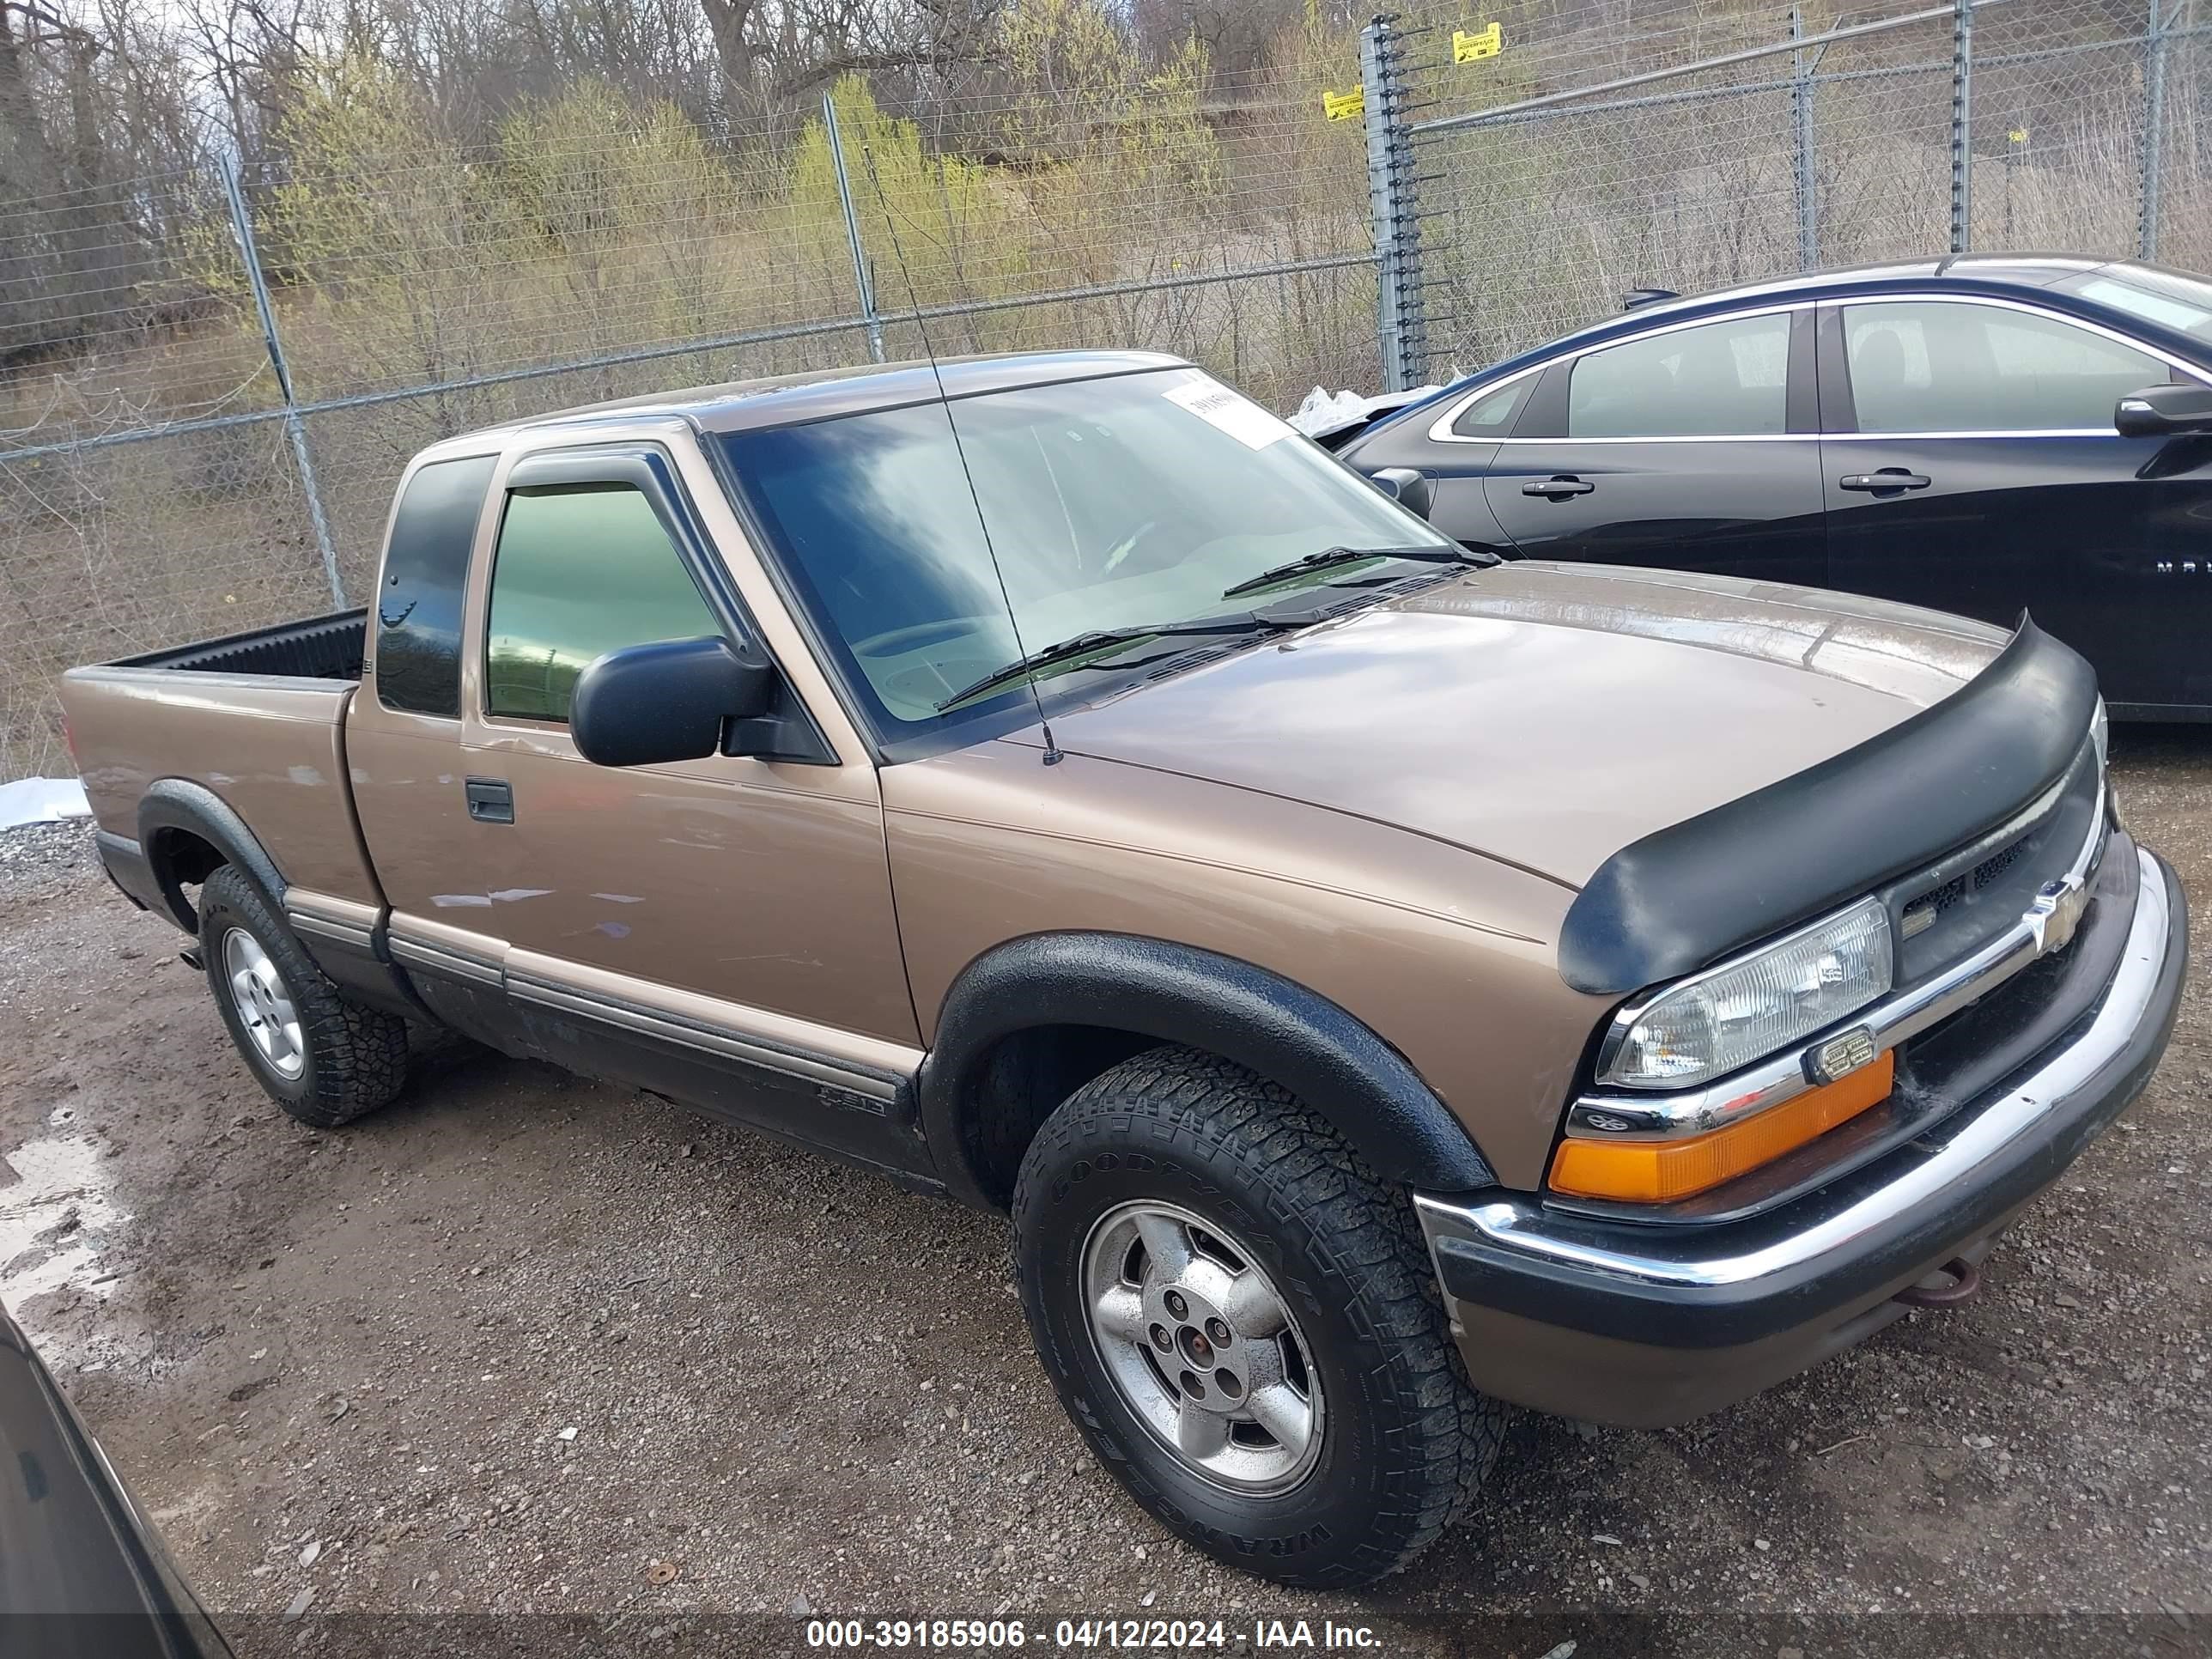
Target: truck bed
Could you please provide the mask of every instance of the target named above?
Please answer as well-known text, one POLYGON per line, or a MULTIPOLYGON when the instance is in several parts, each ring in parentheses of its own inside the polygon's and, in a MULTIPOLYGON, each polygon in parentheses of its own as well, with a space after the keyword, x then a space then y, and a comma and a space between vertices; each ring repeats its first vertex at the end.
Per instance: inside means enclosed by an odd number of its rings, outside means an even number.
POLYGON ((58 690, 98 828, 160 864, 159 848, 137 847, 147 834, 139 807, 152 788, 181 784, 211 793, 249 827, 287 884, 364 904, 382 902, 355 817, 346 757, 345 714, 362 674, 366 612, 352 610, 68 672, 58 690))
POLYGON ((108 666, 314 678, 357 682, 362 675, 366 640, 365 610, 358 608, 122 659, 108 666))

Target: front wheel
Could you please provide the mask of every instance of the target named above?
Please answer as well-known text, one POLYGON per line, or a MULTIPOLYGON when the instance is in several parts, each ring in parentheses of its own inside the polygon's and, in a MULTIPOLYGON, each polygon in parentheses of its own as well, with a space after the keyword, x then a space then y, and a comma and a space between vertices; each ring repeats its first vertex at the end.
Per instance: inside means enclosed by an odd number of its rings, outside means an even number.
POLYGON ((1462 1381, 1407 1196, 1374 1175, 1332 1127, 1277 1086, 1225 1061, 1188 1049, 1163 1048, 1136 1056, 1085 1085, 1048 1118, 1024 1158, 1014 1199, 1016 1273, 1041 1361, 1100 1460, 1158 1520, 1220 1559, 1286 1583, 1340 1589, 1369 1583, 1407 1565, 1466 1506, 1498 1455, 1504 1413, 1462 1381))

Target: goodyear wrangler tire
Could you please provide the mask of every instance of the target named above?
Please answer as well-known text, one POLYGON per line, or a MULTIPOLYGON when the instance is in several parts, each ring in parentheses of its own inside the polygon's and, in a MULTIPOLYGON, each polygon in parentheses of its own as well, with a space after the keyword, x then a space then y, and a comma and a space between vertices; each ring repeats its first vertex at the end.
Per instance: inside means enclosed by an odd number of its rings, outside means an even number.
POLYGON ((225 865, 211 875, 202 890, 199 909, 201 951, 210 986, 232 1039, 263 1088, 293 1117, 313 1127, 336 1127, 388 1103, 404 1084, 407 1060, 407 1027, 402 1019, 351 1002, 323 975, 257 884, 234 866, 225 865))
POLYGON ((1139 1054, 1085 1085, 1051 1115, 1025 1155, 1014 1197, 1016 1273, 1039 1358, 1069 1413, 1105 1467, 1164 1524, 1222 1560, 1285 1583, 1343 1589, 1401 1570, 1464 1510, 1498 1455, 1504 1413, 1464 1382, 1407 1194, 1378 1180, 1334 1130, 1281 1088, 1230 1063, 1185 1048, 1139 1054))

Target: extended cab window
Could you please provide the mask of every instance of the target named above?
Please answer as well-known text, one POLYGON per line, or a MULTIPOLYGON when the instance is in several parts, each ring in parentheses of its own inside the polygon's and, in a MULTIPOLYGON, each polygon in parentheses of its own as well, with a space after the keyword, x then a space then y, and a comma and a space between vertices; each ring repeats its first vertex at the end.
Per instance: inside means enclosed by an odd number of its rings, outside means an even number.
POLYGON ((593 659, 611 650, 632 645, 717 635, 722 631, 649 501, 635 488, 623 483, 524 489, 510 494, 498 540, 489 593, 486 673, 488 713, 498 715, 566 722, 577 677, 593 659))
POLYGON ((2083 429, 2110 430, 2120 397, 2172 378, 2163 362, 2100 334, 2048 317, 2005 307, 1965 303, 1901 301, 1845 307, 1844 315, 1846 353, 1859 432, 1891 434, 2083 429))
POLYGON ((1591 352, 1572 364, 1566 436, 1572 438, 1723 437, 1784 433, 1790 318, 1784 312, 1666 331, 1591 352))
POLYGON ((397 504, 375 607, 375 678, 379 700, 386 708, 456 720, 459 715, 460 643, 463 601, 473 536, 496 459, 490 455, 428 464, 416 471, 397 504))

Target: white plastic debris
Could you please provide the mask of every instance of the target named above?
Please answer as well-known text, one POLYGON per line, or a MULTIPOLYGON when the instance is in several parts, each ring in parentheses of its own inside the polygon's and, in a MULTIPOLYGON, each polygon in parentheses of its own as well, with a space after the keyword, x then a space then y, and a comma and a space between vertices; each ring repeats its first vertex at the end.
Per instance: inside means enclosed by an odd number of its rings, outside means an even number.
POLYGON ((27 778, 0 783, 0 830, 88 815, 90 811, 82 783, 77 779, 27 778))
POLYGON ((1317 385, 1289 418, 1289 424, 1310 437, 1319 438, 1359 423, 1376 414, 1395 409, 1442 389, 1433 385, 1411 391, 1365 397, 1347 389, 1333 393, 1317 385))
POLYGON ((1291 425, 1310 436, 1317 436, 1352 423, 1363 417, 1364 399, 1349 390, 1333 393, 1316 385, 1289 417, 1291 425))

